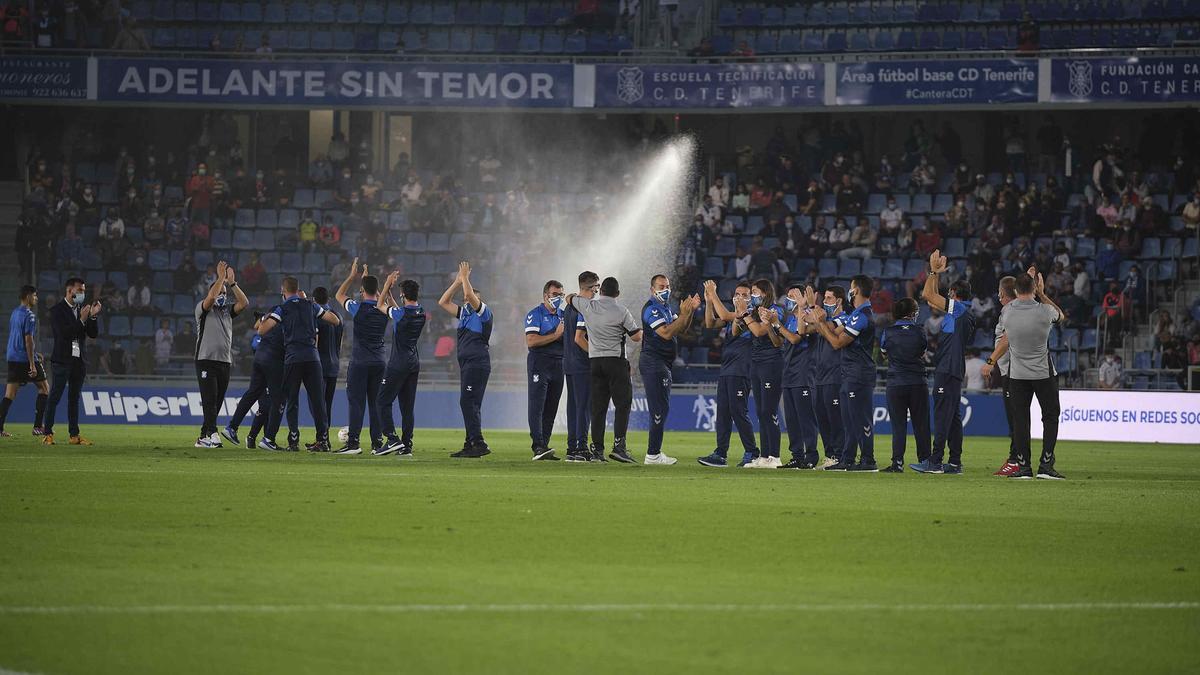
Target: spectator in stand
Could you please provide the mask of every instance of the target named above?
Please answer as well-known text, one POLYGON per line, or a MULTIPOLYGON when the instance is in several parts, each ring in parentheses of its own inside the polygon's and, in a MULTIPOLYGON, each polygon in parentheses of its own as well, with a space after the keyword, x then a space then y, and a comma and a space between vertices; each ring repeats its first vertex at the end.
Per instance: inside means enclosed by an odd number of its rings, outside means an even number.
POLYGON ((202 221, 194 221, 190 223, 190 235, 192 246, 198 249, 210 249, 210 242, 211 232, 208 224, 202 221))
POLYGON ((1103 316, 1107 332, 1111 335, 1116 336, 1121 334, 1122 322, 1122 317, 1124 313, 1124 296, 1117 281, 1110 281, 1109 290, 1102 299, 1103 316))
MULTIPOLYGON (((755 277, 775 280, 777 276, 776 265, 779 259, 773 250, 764 246, 762 236, 756 236, 752 242, 750 254, 750 263, 747 274, 755 277)), ((738 278, 745 278, 746 275, 742 275, 738 278)))
POLYGON ((340 228, 331 215, 325 214, 319 233, 319 240, 322 246, 325 250, 330 252, 340 250, 341 232, 340 228))
POLYGON ((190 294, 194 292, 196 287, 199 274, 190 255, 183 259, 180 265, 172 274, 172 290, 177 294, 190 294))
POLYGON ((1053 270, 1046 279, 1046 291, 1050 298, 1057 300, 1072 292, 1073 286, 1073 281, 1061 262, 1054 262, 1053 270))
POLYGON ((1124 318, 1129 319, 1135 316, 1144 316, 1148 300, 1146 284, 1140 275, 1140 266, 1135 264, 1128 269, 1122 288, 1122 293, 1126 298, 1124 318))
POLYGON ((750 209, 751 198, 748 186, 744 183, 739 183, 734 194, 731 197, 730 207, 732 212, 744 215, 748 213, 750 209))
POLYGON ((839 254, 844 250, 850 247, 851 232, 844 217, 839 216, 836 220, 834 229, 829 234, 829 251, 839 254))
POLYGON ((708 195, 716 207, 723 210, 727 208, 730 202, 730 194, 727 186, 725 185, 723 177, 717 176, 708 191, 708 195))
POLYGON ((211 199, 212 226, 226 229, 232 229, 235 212, 230 186, 226 179, 223 170, 218 169, 213 172, 211 199))
POLYGON ((270 186, 270 194, 272 199, 273 205, 279 208, 285 208, 289 206, 295 190, 294 185, 286 169, 280 167, 275 170, 270 186))
POLYGON ((829 238, 830 234, 825 225, 825 220, 824 216, 819 215, 815 218, 813 227, 808 236, 807 242, 803 253, 804 257, 816 258, 823 257, 826 251, 829 247, 829 238))
POLYGON ((21 42, 29 32, 28 22, 29 18, 27 6, 22 0, 6 0, 0 7, 0 23, 2 23, 3 37, 4 42, 21 42))
POLYGON ((151 302, 152 298, 150 289, 143 277, 136 277, 126 293, 127 306, 129 313, 133 315, 150 315, 155 313, 155 309, 151 302))
POLYGON ((1095 204, 1101 196, 1110 198, 1119 192, 1117 185, 1118 179, 1123 178, 1124 172, 1117 163, 1117 154, 1112 148, 1106 148, 1104 153, 1093 165, 1090 184, 1084 190, 1089 204, 1095 204))
POLYGON ((918 232, 914 246, 914 250, 919 258, 927 259, 933 251, 941 248, 942 243, 942 239, 940 231, 936 223, 930 222, 925 230, 918 232))
POLYGON ((309 165, 307 175, 310 186, 314 188, 324 188, 330 185, 333 179, 333 166, 325 154, 318 154, 309 165))
POLYGON ((1109 238, 1104 238, 1102 250, 1098 254, 1095 260, 1095 266, 1096 272, 1099 278, 1105 280, 1115 280, 1118 278, 1120 266, 1124 259, 1120 252, 1116 249, 1114 241, 1109 238))
POLYGON ((377 206, 381 197, 383 185, 372 175, 368 174, 359 190, 361 196, 364 201, 373 208, 377 206))
POLYGON ((261 260, 257 251, 252 251, 246 264, 239 274, 240 285, 248 295, 260 294, 268 290, 267 271, 261 260))
POLYGON ((1005 151, 1008 171, 1016 173, 1025 171, 1025 159, 1026 153, 1024 137, 1022 131, 1016 121, 1012 120, 1006 125, 1005 140, 1005 151))
POLYGON ((172 344, 172 356, 179 357, 194 358, 195 346, 195 335, 192 322, 188 321, 183 324, 180 332, 174 336, 172 344))
POLYGON ((778 190, 774 195, 771 203, 764 210, 764 219, 773 227, 783 222, 786 217, 791 213, 784 201, 784 193, 778 190))
POLYGON ((877 279, 873 291, 870 297, 873 316, 876 325, 880 327, 891 323, 892 319, 891 314, 895 301, 893 293, 888 288, 884 286, 877 279))
POLYGON ((167 319, 161 319, 160 326, 155 333, 154 346, 154 357, 156 367, 161 370, 168 366, 171 355, 174 338, 174 335, 170 327, 170 321, 167 319))
POLYGON ((487 150, 478 164, 479 174, 478 178, 481 191, 488 192, 495 192, 499 190, 499 175, 503 167, 502 163, 495 155, 493 151, 487 150))
POLYGON ((881 192, 888 193, 895 189, 896 173, 886 154, 881 156, 879 165, 874 176, 874 187, 876 192, 881 192))
POLYGON ((111 49, 118 51, 125 51, 144 52, 150 50, 150 46, 145 34, 135 18, 128 17, 124 19, 124 24, 114 40, 111 49))
POLYGON ((1099 204, 1096 209, 1096 214, 1102 222, 1103 227, 1108 230, 1115 230, 1119 225, 1119 217, 1117 207, 1112 204, 1107 196, 1101 196, 1099 199, 1099 204))
POLYGON ((212 177, 208 176, 208 167, 202 161, 188 180, 184 191, 190 203, 190 220, 199 221, 207 224, 211 222, 211 205, 214 181, 212 177))
POLYGON ((111 312, 123 312, 126 306, 126 303, 124 295, 111 279, 105 281, 102 285, 99 294, 99 298, 105 307, 111 312))
POLYGON ((217 276, 215 265, 211 264, 206 265, 206 270, 200 278, 197 284, 192 289, 193 294, 198 296, 205 295, 215 282, 217 276))
POLYGON ((850 236, 850 247, 840 251, 838 255, 839 259, 861 258, 865 260, 873 256, 878 234, 870 226, 869 220, 864 217, 859 217, 857 224, 850 236))
POLYGON ((299 249, 305 253, 313 252, 316 250, 319 232, 319 226, 313 218, 313 214, 311 210, 307 209, 303 212, 303 217, 298 226, 297 240, 299 249))
POLYGON ((700 216, 705 226, 711 227, 721 222, 722 216, 720 207, 716 206, 711 195, 706 194, 701 205, 696 210, 695 215, 700 216))
POLYGON ((1161 345, 1173 341, 1175 337, 1175 326, 1173 318, 1168 310, 1163 309, 1158 312, 1154 335, 1157 341, 1161 345))
POLYGON ((750 252, 746 250, 742 247, 738 246, 735 251, 734 266, 736 278, 741 279, 747 278, 750 269, 752 257, 750 252))
MULTIPOLYGON (((956 236, 960 236, 967 233, 972 223, 972 213, 967 209, 964 198, 959 197, 954 204, 947 211, 944 216, 946 229, 948 234, 956 236)), ((983 211, 986 213, 986 206, 983 211)))
POLYGON ((925 155, 921 155, 916 167, 914 167, 910 175, 909 192, 911 196, 921 192, 932 194, 936 191, 937 179, 937 172, 935 167, 930 163, 925 155))
POLYGON ((273 51, 269 41, 269 35, 263 32, 259 45, 255 50, 255 53, 263 55, 272 53, 273 51))
POLYGON ((1181 212, 1181 216, 1185 227, 1195 230, 1200 226, 1200 192, 1192 195, 1191 200, 1184 205, 1181 212))
POLYGON ((742 40, 738 44, 730 53, 730 56, 745 59, 751 58, 755 56, 755 52, 752 47, 751 48, 746 40, 742 40))
POLYGON ((995 200, 996 196, 996 189, 989 183, 988 183, 984 174, 981 173, 976 175, 974 188, 972 192, 977 204, 981 202, 986 206, 990 207, 995 200))
MULTIPOLYGON (((400 194, 401 206, 408 208, 416 204, 420 199, 423 193, 423 187, 416 171, 410 169, 404 186, 400 190, 400 194)), ((492 198, 491 193, 487 197, 492 198)))
POLYGON ((894 196, 889 194, 887 198, 886 206, 882 209, 879 215, 881 228, 890 231, 898 231, 900 223, 904 216, 904 212, 898 206, 894 196))
POLYGON ((998 309, 996 301, 992 292, 982 291, 973 278, 969 280, 976 294, 976 296, 972 302, 970 311, 974 317, 977 326, 993 324, 998 316, 998 309))
POLYGON ((906 258, 910 256, 915 249, 915 233, 912 228, 909 219, 905 218, 901 223, 900 229, 896 236, 896 245, 895 252, 898 256, 906 258))
POLYGON ((857 215, 862 212, 866 201, 866 196, 861 187, 854 183, 849 174, 843 174, 835 190, 835 207, 839 215, 857 215))
POLYGON ((182 208, 174 207, 166 224, 166 236, 168 246, 173 249, 178 249, 183 248, 188 244, 190 227, 188 222, 184 215, 182 208))
POLYGON ((966 351, 966 359, 964 365, 964 370, 963 389, 978 391, 987 389, 986 383, 982 373, 982 369, 985 364, 984 360, 980 356, 980 350, 976 348, 968 348, 966 351))
POLYGON ((166 230, 165 223, 158 210, 154 208, 152 208, 143 222, 143 236, 146 242, 156 248, 161 248, 166 240, 166 230))
POLYGON ((1120 360, 1111 349, 1105 351, 1104 358, 1099 368, 1098 375, 1098 384, 1101 389, 1106 389, 1110 390, 1123 388, 1123 380, 1124 378, 1123 367, 1120 360))
POLYGON ((339 131, 333 135, 327 148, 327 153, 328 159, 335 170, 344 167, 348 163, 350 152, 350 148, 346 141, 343 133, 339 131))
POLYGON ((1116 246, 1118 251, 1126 258, 1137 257, 1140 253, 1142 246, 1142 236, 1140 232, 1134 228, 1132 222, 1127 220, 1122 220, 1116 236, 1116 246))
POLYGON ((754 188, 750 194, 750 208, 755 211, 763 209, 770 205, 773 198, 774 193, 767 184, 765 179, 760 178, 756 183, 754 188))
POLYGON ((1086 301, 1090 300, 1091 296, 1091 285, 1090 278, 1082 262, 1077 262, 1072 266, 1073 286, 1073 294, 1086 301))
POLYGON ((123 341, 114 341, 110 347, 100 356, 100 365, 106 375, 126 375, 130 373, 131 367, 131 359, 129 354, 123 341))

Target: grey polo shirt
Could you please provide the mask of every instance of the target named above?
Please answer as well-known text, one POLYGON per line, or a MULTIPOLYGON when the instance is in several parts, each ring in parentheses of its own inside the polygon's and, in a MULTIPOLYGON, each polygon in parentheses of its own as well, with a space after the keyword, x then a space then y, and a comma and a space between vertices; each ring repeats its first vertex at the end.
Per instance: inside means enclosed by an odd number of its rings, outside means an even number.
POLYGON ((232 321, 234 314, 231 296, 223 307, 218 307, 215 303, 207 312, 203 308, 203 300, 197 303, 194 313, 196 324, 196 353, 194 358, 198 361, 205 360, 232 363, 232 321))
POLYGON ((588 331, 589 358, 612 357, 626 358, 625 342, 628 336, 638 333, 641 329, 640 323, 636 320, 628 309, 618 303, 614 297, 600 296, 590 299, 575 295, 572 300, 573 305, 584 317, 588 331))
POLYGON ((1057 310, 1051 305, 1018 298, 1005 306, 1001 313, 997 330, 1007 336, 1009 344, 1009 378, 1019 380, 1039 380, 1051 377, 1054 373, 1049 356, 1048 337, 1052 326, 1059 318, 1057 310))
MULTIPOLYGON (((1010 364, 1010 352, 1005 352, 995 363, 1001 376, 1008 376, 1010 364)), ((995 345, 998 346, 1000 341, 1004 334, 1004 330, 998 321, 995 328, 994 339, 995 345)))

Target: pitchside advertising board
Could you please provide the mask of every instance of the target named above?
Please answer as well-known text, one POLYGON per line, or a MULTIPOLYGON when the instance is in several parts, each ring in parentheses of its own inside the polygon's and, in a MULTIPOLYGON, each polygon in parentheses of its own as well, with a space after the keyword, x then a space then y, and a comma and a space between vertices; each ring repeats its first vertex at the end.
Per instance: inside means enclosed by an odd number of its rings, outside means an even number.
POLYGON ((1030 103, 1037 103, 1039 66, 1036 59, 1014 60, 927 61, 879 61, 837 64, 836 106, 878 106, 952 104, 964 105, 1030 103))
MULTIPOLYGON (((1148 442, 1200 444, 1200 394, 1173 392, 1109 392, 1066 390, 1061 392, 1062 410, 1059 438, 1069 440, 1148 442)), ((165 424, 198 426, 203 418, 199 392, 186 387, 168 388, 99 385, 85 387, 81 402, 81 424, 165 424)), ((713 392, 673 395, 667 421, 667 430, 715 432, 717 408, 713 392)), ((960 401, 966 436, 1003 436, 1008 434, 1001 397, 995 394, 965 394, 960 401)), ((524 389, 489 390, 483 406, 483 424, 490 429, 527 429, 527 398, 524 389)), ((462 428, 457 389, 428 389, 419 392, 415 409, 419 428, 462 428)), ((880 437, 879 443, 888 443, 891 427, 883 393, 875 394, 874 432, 880 437)), ((32 422, 34 398, 31 392, 22 392, 17 398, 8 419, 12 422, 32 422)), ((630 427, 645 430, 650 422, 646 400, 639 392, 635 397, 630 427)), ((347 420, 347 405, 344 391, 340 388, 334 401, 334 426, 344 426, 347 420)), ((237 387, 231 390, 222 409, 220 423, 224 423, 237 404, 241 391, 237 387)), ((1041 438, 1040 410, 1035 405, 1033 411, 1033 436, 1041 438)), ((300 402, 301 424, 311 425, 306 402, 300 402)), ((557 422, 560 433, 567 417, 561 409, 557 422)), ((59 411, 59 422, 65 424, 65 409, 59 411)))
POLYGON ((824 64, 802 63, 772 64, 650 65, 596 65, 594 106, 600 108, 690 108, 811 107, 824 105, 824 64))
POLYGON ((1200 58, 1140 57, 1120 58, 1054 59, 1051 64, 1051 101, 1062 103, 1110 102, 1128 102, 1161 103, 1200 100, 1200 58))

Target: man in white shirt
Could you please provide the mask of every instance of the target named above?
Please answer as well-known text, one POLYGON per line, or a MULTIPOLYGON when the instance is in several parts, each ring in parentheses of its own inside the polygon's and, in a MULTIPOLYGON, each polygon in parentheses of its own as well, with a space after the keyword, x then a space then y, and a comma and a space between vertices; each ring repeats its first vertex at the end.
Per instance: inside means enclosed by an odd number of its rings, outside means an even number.
POLYGON ((407 181, 400 191, 401 199, 405 205, 410 205, 418 202, 423 192, 423 187, 415 171, 410 170, 407 177, 407 181))
POLYGON ((1110 350, 1106 352, 1105 357, 1099 368, 1099 387, 1103 389, 1118 389, 1122 388, 1123 380, 1123 367, 1120 359, 1110 350))
POLYGON ((729 205, 729 189, 724 183, 723 177, 719 176, 715 178, 713 185, 709 187, 708 196, 711 198, 714 205, 723 210, 729 205))
POLYGON ((904 214, 902 210, 898 207, 894 197, 889 195, 886 206, 880 213, 881 229, 888 231, 898 231, 904 214))
POLYGON ((714 203, 713 197, 709 194, 704 197, 703 202, 697 209, 695 215, 701 216, 706 227, 712 227, 721 222, 722 214, 721 208, 714 203))
POLYGON ((980 357, 979 349, 967 349, 967 358, 965 361, 965 384, 964 389, 969 390, 982 390, 986 388, 984 378, 981 371, 985 363, 980 357))

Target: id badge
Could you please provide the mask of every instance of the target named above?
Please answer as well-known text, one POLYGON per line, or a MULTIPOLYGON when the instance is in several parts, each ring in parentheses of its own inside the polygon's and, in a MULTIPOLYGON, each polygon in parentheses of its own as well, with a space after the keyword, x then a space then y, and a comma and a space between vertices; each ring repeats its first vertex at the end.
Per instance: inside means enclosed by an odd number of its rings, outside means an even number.
POLYGON ((77 358, 81 358, 81 352, 80 345, 78 340, 72 341, 71 348, 72 357, 77 358))

